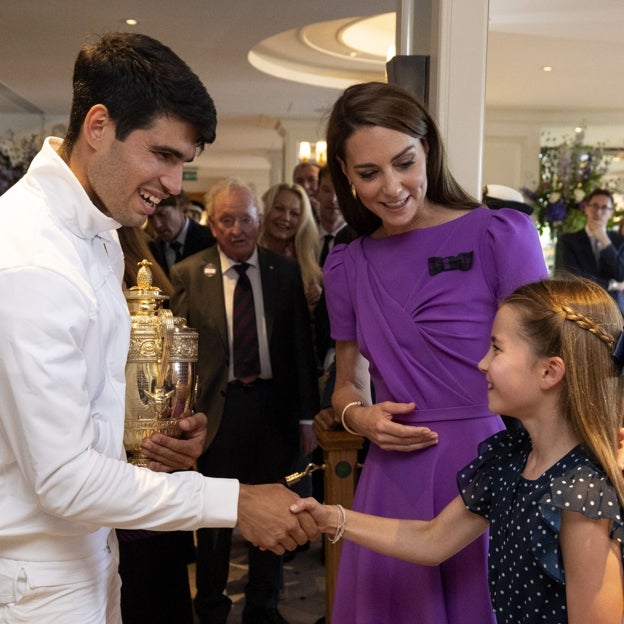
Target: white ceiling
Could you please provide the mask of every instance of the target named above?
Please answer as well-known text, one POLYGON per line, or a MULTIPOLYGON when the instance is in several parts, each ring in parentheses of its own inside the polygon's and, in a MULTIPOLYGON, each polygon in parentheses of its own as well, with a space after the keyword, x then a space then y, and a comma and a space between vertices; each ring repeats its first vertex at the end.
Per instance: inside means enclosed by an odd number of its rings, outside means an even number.
MULTIPOLYGON (((185 60, 201 78, 216 102, 220 123, 214 153, 222 149, 278 149, 279 137, 275 131, 279 120, 321 118, 341 91, 274 78, 253 68, 246 59, 250 49, 273 35, 313 23, 396 11, 398 0, 187 0, 4 0, 0 4, 0 114, 27 107, 42 111, 46 120, 66 117, 70 105, 72 64, 79 48, 89 35, 116 30, 129 30, 123 20, 131 16, 141 21, 136 29, 165 42, 185 60), (3 97, 2 86, 8 87, 11 100, 3 97)), ((624 82, 621 78, 624 61, 624 0, 490 0, 486 110, 505 109, 604 111, 621 111, 624 122, 624 82), (545 74, 540 68, 552 64, 553 71, 545 74)))

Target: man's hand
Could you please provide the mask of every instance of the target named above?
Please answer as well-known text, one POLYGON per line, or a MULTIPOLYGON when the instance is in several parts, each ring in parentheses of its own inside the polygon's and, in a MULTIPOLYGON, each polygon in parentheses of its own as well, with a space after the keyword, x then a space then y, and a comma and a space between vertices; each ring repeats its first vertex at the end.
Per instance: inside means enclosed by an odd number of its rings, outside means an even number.
POLYGON ((313 423, 313 431, 318 439, 320 432, 338 429, 339 425, 335 418, 333 408, 329 407, 321 410, 315 415, 313 423))
POLYGON ((598 240, 601 245, 601 250, 611 245, 611 241, 608 236, 607 232, 606 221, 604 222, 598 220, 592 219, 588 219, 586 226, 587 231, 590 236, 598 240))
POLYGON ((302 457, 306 457, 312 453, 318 445, 318 443, 311 424, 299 424, 299 434, 300 454, 302 457))
POLYGON ((269 550, 279 555, 283 554, 286 550, 292 550, 317 536, 319 532, 316 524, 308 512, 303 512, 295 515, 288 509, 299 497, 293 492, 282 485, 277 484, 257 485, 248 485, 240 484, 237 526, 244 538, 253 544, 265 550, 269 550))
POLYGON ((200 412, 186 416, 178 421, 182 434, 181 438, 177 439, 158 433, 154 434, 143 441, 141 451, 152 460, 148 465, 151 470, 162 472, 171 472, 175 470, 185 470, 191 468, 203 451, 206 438, 207 416, 200 412))

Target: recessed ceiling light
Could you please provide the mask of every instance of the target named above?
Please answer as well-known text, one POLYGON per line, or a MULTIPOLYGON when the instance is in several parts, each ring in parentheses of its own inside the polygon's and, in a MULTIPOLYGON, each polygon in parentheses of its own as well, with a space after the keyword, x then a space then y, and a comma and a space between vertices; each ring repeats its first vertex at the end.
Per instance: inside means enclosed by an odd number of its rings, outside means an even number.
POLYGON ((542 70, 545 72, 551 72, 553 69, 553 67, 548 65, 544 66, 543 65, 542 70))
POLYGON ((134 26, 138 25, 138 20, 133 18, 129 18, 125 20, 125 23, 130 26, 134 26))

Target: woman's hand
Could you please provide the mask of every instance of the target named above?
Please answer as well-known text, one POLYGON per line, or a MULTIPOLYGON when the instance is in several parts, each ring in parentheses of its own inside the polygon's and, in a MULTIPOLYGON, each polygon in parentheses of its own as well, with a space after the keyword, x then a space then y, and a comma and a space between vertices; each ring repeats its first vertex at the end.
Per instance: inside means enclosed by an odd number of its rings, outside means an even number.
POLYGON ((320 285, 313 282, 307 286, 305 292, 306 300, 311 311, 317 305, 321 297, 322 289, 320 285))
POLYGON ((347 411, 345 421, 349 428, 369 439, 384 450, 410 452, 423 449, 438 443, 438 437, 437 433, 428 428, 402 424, 393 421, 393 417, 412 412, 415 408, 415 403, 396 403, 388 401, 366 407, 351 406, 347 411))
MULTIPOLYGON (((344 424, 353 431, 367 438, 384 450, 410 452, 423 449, 436 444, 438 440, 437 434, 428 428, 402 424, 393 421, 395 417, 412 412, 416 408, 414 403, 399 403, 388 401, 365 407, 358 407, 354 405, 348 408, 344 416, 344 424)), ((332 398, 335 418, 340 422, 344 407, 350 403, 359 400, 365 404, 371 402, 369 364, 360 352, 356 341, 336 341, 336 377, 335 388, 332 398)))

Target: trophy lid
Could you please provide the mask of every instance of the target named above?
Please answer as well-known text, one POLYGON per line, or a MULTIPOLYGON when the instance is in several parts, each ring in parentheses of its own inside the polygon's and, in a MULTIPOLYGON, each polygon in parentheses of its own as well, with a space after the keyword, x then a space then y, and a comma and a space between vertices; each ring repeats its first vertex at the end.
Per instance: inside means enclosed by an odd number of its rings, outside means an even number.
POLYGON ((162 307, 162 302, 170 298, 166 295, 164 295, 160 289, 152 284, 153 278, 151 269, 152 263, 145 258, 137 264, 140 267, 137 275, 137 285, 131 287, 124 292, 131 315, 152 315, 162 307))

